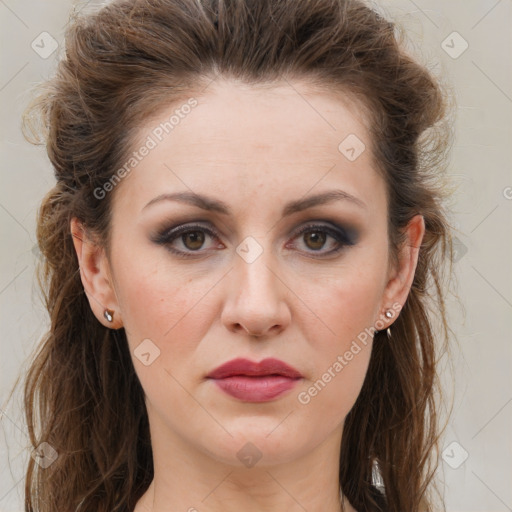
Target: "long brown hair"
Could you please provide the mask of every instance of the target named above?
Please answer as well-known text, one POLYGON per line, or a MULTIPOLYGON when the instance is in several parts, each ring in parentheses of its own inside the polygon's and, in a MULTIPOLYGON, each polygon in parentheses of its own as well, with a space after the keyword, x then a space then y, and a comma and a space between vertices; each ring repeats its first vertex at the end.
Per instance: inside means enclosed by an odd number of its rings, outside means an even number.
POLYGON ((143 392, 133 367, 124 330, 112 330, 101 325, 93 315, 83 289, 69 225, 74 216, 97 235, 108 251, 112 192, 100 199, 94 191, 104 186, 129 154, 138 125, 161 108, 198 92, 220 76, 251 84, 306 78, 319 87, 359 99, 369 120, 374 164, 385 180, 389 207, 389 249, 395 260, 403 240, 403 229, 415 214, 423 214, 426 229, 410 294, 392 328, 392 339, 377 331, 368 370, 359 398, 345 420, 340 458, 340 484, 344 494, 358 511, 406 511, 433 510, 432 483, 438 461, 439 421, 437 364, 450 338, 445 309, 445 279, 451 275, 451 237, 444 202, 448 194, 444 174, 451 137, 449 100, 439 79, 405 50, 403 30, 358 0, 127 0, 112 2, 96 13, 76 18, 66 33, 66 54, 26 115, 27 137, 42 132, 57 182, 41 203, 36 232, 42 257, 39 279, 52 325, 35 353, 25 384, 24 403, 31 442, 35 448, 45 441, 59 453, 52 465, 43 470, 31 458, 26 472, 26 512, 131 512, 153 478, 152 452, 143 392), (385 499, 379 499, 371 475, 377 463, 385 489, 385 499))

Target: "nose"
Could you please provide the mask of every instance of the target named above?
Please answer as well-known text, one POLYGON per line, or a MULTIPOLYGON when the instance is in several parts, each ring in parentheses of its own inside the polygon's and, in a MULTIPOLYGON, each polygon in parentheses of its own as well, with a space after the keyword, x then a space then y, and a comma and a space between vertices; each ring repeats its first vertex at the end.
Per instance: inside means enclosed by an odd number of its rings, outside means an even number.
POLYGON ((270 249, 266 249, 253 261, 236 255, 233 270, 226 276, 229 280, 228 293, 222 313, 221 320, 229 331, 237 333, 247 333, 252 336, 261 337, 275 336, 284 330, 289 324, 291 320, 291 314, 287 300, 290 295, 290 291, 273 258, 270 249))

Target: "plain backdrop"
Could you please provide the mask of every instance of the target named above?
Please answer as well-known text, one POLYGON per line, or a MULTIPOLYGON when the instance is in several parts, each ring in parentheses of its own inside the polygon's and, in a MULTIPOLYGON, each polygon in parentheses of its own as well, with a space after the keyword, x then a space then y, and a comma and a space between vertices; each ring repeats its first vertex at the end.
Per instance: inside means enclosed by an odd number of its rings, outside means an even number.
MULTIPOLYGON (((511 171, 512 69, 512 0, 387 0, 373 3, 386 15, 406 27, 411 41, 410 46, 429 67, 453 88, 457 102, 454 145, 448 170, 458 188, 453 197, 453 221, 458 230, 456 243, 458 260, 455 266, 460 302, 453 297, 449 299, 450 322, 461 348, 454 347, 453 361, 455 372, 443 374, 447 394, 453 397, 453 412, 442 443, 443 455, 439 474, 448 512, 512 512, 512 346, 511 340, 512 300, 512 175, 511 171)), ((41 199, 54 182, 52 170, 43 148, 32 146, 24 140, 20 130, 21 116, 31 87, 51 74, 62 48, 63 33, 73 7, 86 10, 96 9, 94 1, 77 3, 66 0, 0 0, 1 75, 0 80, 1 179, 0 194, 1 257, 0 274, 0 397, 2 434, 0 438, 0 512, 20 512, 23 508, 24 464, 30 455, 18 391, 7 404, 6 399, 18 374, 26 369, 25 361, 48 326, 47 314, 41 303, 34 278, 35 263, 38 256, 35 240, 35 218, 41 199)))

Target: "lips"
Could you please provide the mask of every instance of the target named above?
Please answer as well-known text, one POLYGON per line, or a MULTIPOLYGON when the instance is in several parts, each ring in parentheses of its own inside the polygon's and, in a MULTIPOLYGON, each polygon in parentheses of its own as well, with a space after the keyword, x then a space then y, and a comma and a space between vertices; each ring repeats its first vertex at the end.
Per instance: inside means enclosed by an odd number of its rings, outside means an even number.
POLYGON ((294 387, 302 377, 300 372, 286 363, 274 358, 267 358, 258 363, 245 359, 235 359, 224 364, 209 373, 207 378, 212 380, 222 391, 233 397, 246 402, 264 402, 273 400, 294 387))
POLYGON ((258 363, 245 359, 238 358, 230 361, 222 365, 213 371, 208 376, 209 378, 220 379, 235 376, 250 376, 248 377, 274 376, 278 375, 290 378, 301 378, 302 376, 296 369, 277 359, 271 358, 265 359, 258 363))

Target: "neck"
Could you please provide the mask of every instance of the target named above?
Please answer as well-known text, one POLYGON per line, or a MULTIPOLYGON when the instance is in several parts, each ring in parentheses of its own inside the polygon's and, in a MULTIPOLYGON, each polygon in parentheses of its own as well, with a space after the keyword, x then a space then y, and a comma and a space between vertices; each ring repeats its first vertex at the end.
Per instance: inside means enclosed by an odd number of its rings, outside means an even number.
POLYGON ((161 425, 152 425, 152 434, 154 469, 154 478, 150 486, 135 508, 135 512, 169 512, 179 510, 190 512, 271 512, 286 510, 290 512, 355 512, 346 499, 340 500, 339 471, 339 452, 341 440, 341 427, 335 430, 322 444, 311 451, 281 464, 264 464, 264 457, 252 467, 245 467, 216 460, 207 453, 201 452, 166 431, 165 442, 161 425))

